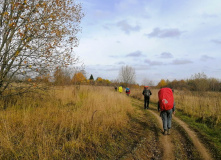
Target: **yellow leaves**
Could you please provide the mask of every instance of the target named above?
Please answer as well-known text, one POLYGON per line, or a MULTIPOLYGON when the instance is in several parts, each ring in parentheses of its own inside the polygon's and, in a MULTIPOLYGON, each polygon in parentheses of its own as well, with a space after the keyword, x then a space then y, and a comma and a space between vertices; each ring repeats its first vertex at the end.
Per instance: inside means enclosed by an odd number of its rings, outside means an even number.
POLYGON ((74 82, 80 83, 86 80, 85 75, 84 77, 83 73, 79 72, 77 73, 76 73, 72 79, 72 83, 76 83, 74 82))
POLYGON ((3 16, 9 15, 8 14, 7 10, 6 12, 4 12, 3 16))
MULTIPOLYGON (((28 37, 27 40, 27 42, 30 42, 32 38, 30 37, 28 37)), ((30 46, 29 45, 29 47, 30 47, 30 46)))
POLYGON ((164 79, 160 79, 162 80, 158 83, 157 87, 158 85, 159 88, 164 87, 168 84, 167 83, 164 79))
POLYGON ((32 68, 32 65, 29 65, 29 68, 32 68))
POLYGON ((27 4, 27 0, 24 0, 24 4, 27 4))
POLYGON ((20 51, 16 51, 15 56, 17 57, 19 55, 20 51))
POLYGON ((58 30, 56 30, 56 36, 60 36, 61 34, 62 33, 58 30))
POLYGON ((33 80, 30 78, 29 77, 28 82, 31 82, 33 80))
POLYGON ((49 23, 47 22, 43 24, 46 26, 44 27, 48 27, 49 23))
POLYGON ((24 61, 25 64, 27 64, 27 61, 24 61))
POLYGON ((9 24, 9 27, 12 28, 13 27, 15 23, 13 22, 9 24))

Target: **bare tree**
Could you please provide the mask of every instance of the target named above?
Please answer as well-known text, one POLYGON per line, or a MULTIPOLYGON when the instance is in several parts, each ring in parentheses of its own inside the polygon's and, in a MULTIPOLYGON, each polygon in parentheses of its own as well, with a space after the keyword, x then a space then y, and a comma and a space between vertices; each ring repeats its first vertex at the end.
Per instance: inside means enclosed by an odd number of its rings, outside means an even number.
POLYGON ((78 59, 73 56, 73 47, 78 46, 78 38, 76 36, 80 29, 79 24, 83 16, 81 5, 74 2, 74 0, 5 0, 0 0, 0 95, 2 95, 10 90, 21 92, 24 92, 36 85, 32 83, 32 78, 49 73, 58 66, 66 66, 76 61, 78 59), (20 77, 20 79, 30 78, 30 82, 25 85, 12 84, 14 77, 20 77))
POLYGON ((135 70, 135 69, 127 65, 126 66, 122 66, 122 67, 119 72, 119 80, 127 85, 130 84, 134 84, 135 82, 136 75, 135 70))
POLYGON ((145 78, 144 78, 141 83, 142 85, 147 86, 154 86, 154 82, 152 80, 145 78))

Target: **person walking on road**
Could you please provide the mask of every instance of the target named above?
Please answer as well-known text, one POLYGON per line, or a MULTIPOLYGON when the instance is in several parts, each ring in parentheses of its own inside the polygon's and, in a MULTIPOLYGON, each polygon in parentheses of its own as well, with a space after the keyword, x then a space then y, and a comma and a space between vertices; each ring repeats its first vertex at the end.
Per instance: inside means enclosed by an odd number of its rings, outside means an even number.
POLYGON ((163 123, 163 133, 165 136, 167 132, 168 136, 170 134, 170 130, 172 126, 172 114, 175 114, 175 104, 173 96, 173 90, 169 88, 161 88, 158 93, 158 99, 159 97, 158 106, 158 113, 160 110, 160 115, 162 119, 163 123))
POLYGON ((142 93, 144 96, 144 109, 148 109, 149 107, 150 95, 151 97, 152 93, 149 88, 149 86, 145 86, 143 92, 142 93))
POLYGON ((123 89, 121 85, 118 89, 118 90, 121 94, 123 91, 123 89))
POLYGON ((130 92, 130 88, 128 87, 127 86, 125 91, 127 96, 129 96, 130 92))

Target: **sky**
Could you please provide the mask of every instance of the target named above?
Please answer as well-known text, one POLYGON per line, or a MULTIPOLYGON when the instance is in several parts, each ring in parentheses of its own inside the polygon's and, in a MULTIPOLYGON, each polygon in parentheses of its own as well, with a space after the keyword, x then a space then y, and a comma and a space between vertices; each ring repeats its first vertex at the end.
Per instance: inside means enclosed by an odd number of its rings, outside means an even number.
POLYGON ((87 78, 92 74, 94 78, 99 77, 105 79, 114 80, 118 78, 119 72, 122 67, 127 65, 134 68, 136 73, 136 82, 140 84, 145 79, 150 80, 157 84, 162 79, 175 80, 187 79, 197 73, 205 73, 210 78, 214 78, 221 79, 221 0, 80 0, 85 15, 80 25, 83 29, 78 35, 79 41, 79 45, 75 50, 76 54, 84 64, 87 78))

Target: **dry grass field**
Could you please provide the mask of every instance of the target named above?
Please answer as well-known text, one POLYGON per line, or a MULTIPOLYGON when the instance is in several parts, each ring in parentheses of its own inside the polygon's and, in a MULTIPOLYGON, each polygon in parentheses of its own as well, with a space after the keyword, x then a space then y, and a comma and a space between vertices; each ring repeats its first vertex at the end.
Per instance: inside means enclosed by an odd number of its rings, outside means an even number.
MULTIPOLYGON (((203 122, 207 122, 213 125, 216 125, 221 124, 221 93, 219 92, 199 92, 183 91, 175 90, 174 93, 174 97, 176 104, 176 108, 186 114, 193 117, 197 118, 203 122)), ((143 87, 139 89, 131 90, 131 96, 138 99, 143 100, 143 96, 142 93, 143 87)), ((151 102, 156 103, 157 103, 158 99, 158 93, 159 89, 151 89, 152 95, 150 99, 151 102)))
MULTIPOLYGON (((48 91, 40 93, 30 93, 23 96, 15 96, 7 101, 7 108, 5 111, 3 102, 0 102, 0 159, 93 159, 119 159, 127 153, 131 153, 131 148, 140 141, 140 137, 145 134, 152 135, 148 138, 150 145, 146 152, 152 151, 150 149, 160 144, 156 143, 158 131, 152 127, 157 123, 153 122, 151 117, 146 123, 148 112, 144 112, 140 103, 133 106, 130 98, 123 93, 116 92, 113 87, 83 86, 77 88, 74 86, 68 86, 66 87, 55 87, 48 91), (137 109, 136 105, 142 108, 137 109), (140 122, 138 119, 144 119, 140 122), (154 134, 156 139, 153 140, 154 134), (147 127, 145 131, 143 127, 147 127)), ((215 125, 220 125, 220 93, 201 93, 182 91, 175 91, 175 99, 177 109, 190 116, 203 119, 203 121, 209 121, 215 125)), ((131 97, 143 100, 142 89, 131 89, 131 97)), ((151 103, 157 103, 158 97, 158 89, 152 89, 151 103)))
MULTIPOLYGON (((119 149, 119 142, 122 148, 126 148, 130 140, 118 136, 121 135, 128 134, 127 129, 130 129, 128 114, 134 113, 134 109, 131 104, 130 99, 124 95, 110 90, 113 88, 101 87, 81 86, 79 90, 72 86, 66 87, 57 87, 49 91, 49 93, 35 94, 30 94, 20 97, 13 97, 8 103, 7 110, 0 109, 0 159, 60 159, 61 157, 64 159, 68 159, 83 158, 92 159, 98 156, 103 157, 105 159, 111 159, 112 153, 113 151, 116 155, 121 154, 119 149)), ((3 108, 2 103, 0 103, 0 107, 3 108)))

